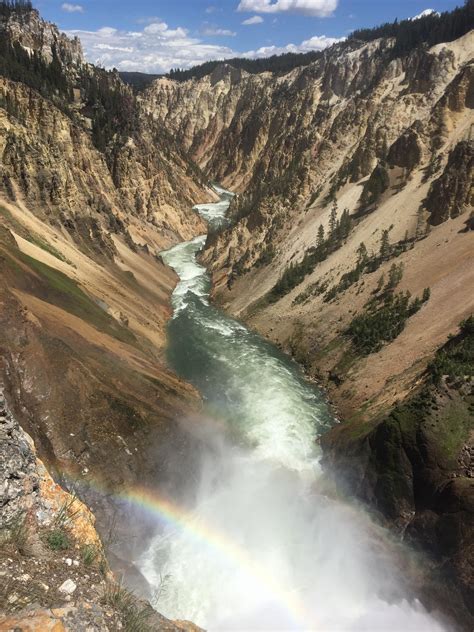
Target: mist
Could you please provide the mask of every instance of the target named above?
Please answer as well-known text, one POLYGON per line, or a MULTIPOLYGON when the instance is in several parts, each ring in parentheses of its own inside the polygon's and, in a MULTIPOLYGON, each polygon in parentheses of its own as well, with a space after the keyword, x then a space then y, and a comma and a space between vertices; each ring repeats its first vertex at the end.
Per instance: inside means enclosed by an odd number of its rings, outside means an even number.
MULTIPOLYGON (((173 296, 174 316, 169 326, 169 362, 182 377, 195 385, 203 395, 208 422, 183 424, 186 432, 195 433, 199 450, 195 475, 190 479, 186 505, 177 524, 160 525, 140 561, 139 568, 155 592, 155 607, 169 618, 190 620, 208 630, 296 630, 351 631, 409 630, 439 632, 446 629, 415 600, 403 569, 409 553, 360 507, 327 491, 330 474, 322 472, 317 437, 335 422, 321 391, 304 380, 297 366, 277 349, 208 302, 210 283, 204 268, 195 259, 204 242, 204 236, 161 253, 166 263, 175 269, 181 279, 173 296)), ((216 208, 216 214, 222 219, 222 202, 216 208)), ((206 216, 212 215, 212 205, 206 205, 206 216)))

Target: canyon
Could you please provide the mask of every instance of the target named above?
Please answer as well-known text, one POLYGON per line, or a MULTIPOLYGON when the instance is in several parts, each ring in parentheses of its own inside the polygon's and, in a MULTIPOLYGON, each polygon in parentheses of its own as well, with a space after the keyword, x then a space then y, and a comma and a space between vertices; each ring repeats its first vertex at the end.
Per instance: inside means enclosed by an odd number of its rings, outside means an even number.
POLYGON ((145 96, 151 114, 171 127, 200 166, 240 193, 231 209, 234 219, 231 228, 209 237, 202 260, 213 273, 215 302, 287 351, 304 367, 309 377, 323 383, 343 422, 321 438, 327 464, 343 475, 342 487, 371 505, 394 524, 415 546, 428 547, 435 567, 447 570, 465 604, 472 604, 470 573, 465 551, 472 551, 472 387, 449 383, 431 388, 428 367, 439 350, 473 311, 472 222, 473 198, 473 31, 457 39, 393 59, 389 52, 395 41, 385 39, 334 46, 316 62, 276 78, 271 73, 249 74, 223 65, 202 79, 179 83, 164 78, 153 83, 145 96), (358 352, 347 333, 357 314, 367 314, 375 328, 377 309, 386 321, 390 310, 381 298, 395 269, 401 272, 394 284, 399 295, 430 298, 393 337, 366 352, 358 352), (341 238, 330 223, 351 217, 341 238), (431 412, 417 400, 419 392, 432 399, 431 412))
MULTIPOLYGON (((26 58, 21 73, 13 63, 0 79, 1 198, 0 203, 0 381, 18 437, 25 433, 52 479, 94 512, 97 532, 78 537, 78 547, 102 545, 113 525, 115 539, 103 556, 137 593, 151 600, 145 578, 134 563, 150 543, 151 531, 147 516, 136 512, 126 499, 126 491, 138 488, 171 496, 177 503, 188 501, 190 481, 199 474, 209 414, 202 402, 205 388, 170 362, 171 300, 178 278, 160 253, 208 232, 202 209, 223 193, 211 180, 235 192, 224 222, 211 226, 199 262, 212 273, 212 301, 286 352, 304 369, 307 379, 324 387, 339 422, 318 435, 329 493, 356 497, 424 559, 407 581, 423 604, 469 630, 474 616, 472 563, 474 515, 472 404, 473 220, 474 120, 474 32, 469 30, 455 39, 394 54, 396 38, 348 39, 322 52, 318 60, 285 73, 250 72, 221 63, 205 77, 180 81, 161 77, 137 94, 117 76, 85 62, 79 40, 69 40, 35 11, 2 15, 2 41, 57 72, 39 86, 26 58), (388 320, 399 301, 405 305, 403 321, 389 337, 369 341, 360 315, 376 330, 380 313, 388 320)), ((28 539, 36 527, 31 488, 14 513, 29 516, 28 539)), ((10 616, 18 616, 29 600, 15 587, 18 602, 1 604, 10 616)), ((191 623, 155 621, 157 629, 195 629, 191 623)), ((18 490, 6 491, 2 507, 12 506, 18 490)), ((87 603, 98 599, 99 589, 82 595, 87 603)), ((37 527, 48 532, 52 516, 37 527)), ((68 611, 57 616, 67 626, 68 611)), ((41 546, 37 559, 48 557, 41 546)))

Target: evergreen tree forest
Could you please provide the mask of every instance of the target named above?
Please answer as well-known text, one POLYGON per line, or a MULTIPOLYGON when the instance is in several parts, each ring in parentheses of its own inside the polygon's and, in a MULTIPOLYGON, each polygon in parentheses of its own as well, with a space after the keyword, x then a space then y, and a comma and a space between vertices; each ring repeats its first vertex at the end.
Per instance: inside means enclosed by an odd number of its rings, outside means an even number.
POLYGON ((369 303, 365 312, 355 317, 350 324, 346 332, 350 338, 357 353, 367 355, 379 351, 385 343, 393 341, 404 329, 407 319, 418 311, 429 298, 429 288, 425 289, 422 299, 417 297, 412 300, 409 292, 394 293, 391 289, 386 288, 381 296, 376 297, 369 303))
POLYGON ((307 251, 302 260, 298 263, 290 263, 270 292, 268 296, 270 302, 275 302, 280 298, 289 292, 303 281, 305 277, 313 271, 317 264, 325 260, 333 252, 342 246, 349 235, 352 225, 352 221, 348 210, 344 209, 339 220, 337 216, 337 207, 335 203, 331 211, 329 226, 329 236, 324 240, 324 229, 318 229, 317 242, 315 246, 307 251))
POLYGON ((252 74, 256 74, 266 72, 272 72, 276 74, 285 74, 297 67, 305 66, 319 59, 324 54, 320 51, 311 51, 304 53, 287 53, 259 59, 239 58, 234 58, 222 60, 209 61, 186 70, 177 68, 170 71, 167 76, 172 79, 179 81, 186 81, 190 79, 199 79, 211 74, 219 66, 224 63, 252 74))
POLYGON ((32 4, 30 0, 3 0, 0 3, 0 20, 6 18, 10 17, 14 13, 20 16, 31 12, 33 8, 32 4))
POLYGON ((0 75, 14 81, 20 82, 38 91, 45 97, 50 97, 57 94, 63 98, 70 96, 70 87, 58 56, 56 48, 52 49, 53 58, 50 64, 34 51, 31 55, 17 42, 12 42, 5 31, 1 31, 0 36, 0 75))
POLYGON ((416 19, 396 20, 392 23, 386 23, 377 27, 357 30, 351 33, 348 40, 359 40, 367 42, 382 38, 395 38, 395 44, 391 52, 394 58, 402 56, 422 45, 433 46, 439 43, 452 41, 462 36, 474 28, 474 0, 465 0, 464 5, 440 14, 432 13, 416 19))

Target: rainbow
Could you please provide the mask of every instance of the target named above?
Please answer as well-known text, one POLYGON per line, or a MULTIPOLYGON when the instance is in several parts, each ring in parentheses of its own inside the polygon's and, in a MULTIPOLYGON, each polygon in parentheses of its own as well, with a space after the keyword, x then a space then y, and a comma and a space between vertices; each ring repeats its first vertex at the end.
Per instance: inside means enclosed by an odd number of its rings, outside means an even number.
MULTIPOLYGON (((225 559, 229 564, 255 581, 279 604, 293 622, 295 630, 315 630, 314 617, 309 614, 302 601, 296 593, 283 589, 268 572, 263 566, 257 564, 248 554, 246 550, 225 534, 198 518, 190 511, 176 504, 169 499, 153 491, 139 487, 134 487, 111 494, 114 498, 146 511, 157 517, 170 528, 182 530, 199 544, 208 548, 225 559)), ((110 495, 105 486, 88 478, 87 484, 97 492, 106 495, 110 495)), ((63 474, 64 478, 68 479, 71 484, 71 489, 75 487, 72 476, 63 474)))
POLYGON ((193 513, 179 506, 163 496, 146 489, 137 487, 118 493, 116 497, 148 511, 159 518, 169 527, 182 530, 200 544, 223 556, 229 562, 240 571, 244 572, 251 578, 259 583, 284 609, 294 622, 296 630, 315 630, 314 624, 302 601, 296 593, 285 591, 261 565, 256 564, 246 551, 224 533, 205 523, 201 519, 197 520, 193 513))

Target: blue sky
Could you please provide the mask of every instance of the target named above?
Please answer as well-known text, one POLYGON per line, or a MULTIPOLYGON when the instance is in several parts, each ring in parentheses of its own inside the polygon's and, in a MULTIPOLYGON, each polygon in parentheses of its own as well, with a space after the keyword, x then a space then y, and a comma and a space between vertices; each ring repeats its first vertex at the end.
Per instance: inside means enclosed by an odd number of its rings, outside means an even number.
POLYGON ((56 23, 61 30, 80 37, 88 60, 109 67, 147 72, 165 72, 172 67, 188 67, 209 59, 218 59, 240 55, 259 57, 290 51, 303 51, 324 48, 356 28, 375 25, 384 22, 416 16, 425 10, 445 11, 463 3, 463 0, 341 0, 141 0, 123 2, 119 0, 39 0, 33 3, 45 18, 56 23))

